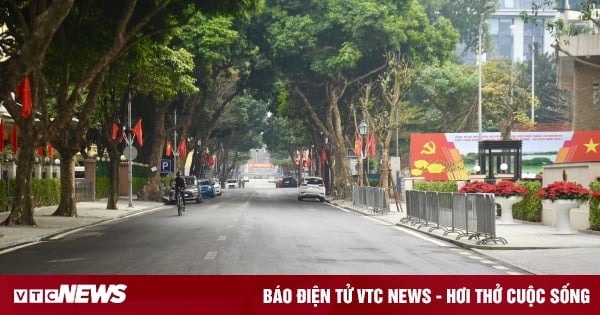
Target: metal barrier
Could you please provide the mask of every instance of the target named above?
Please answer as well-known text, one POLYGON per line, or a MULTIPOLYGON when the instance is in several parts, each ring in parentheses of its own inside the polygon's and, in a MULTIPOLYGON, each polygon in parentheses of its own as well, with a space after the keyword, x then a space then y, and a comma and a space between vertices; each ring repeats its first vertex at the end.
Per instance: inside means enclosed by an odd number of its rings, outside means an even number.
POLYGON ((406 198, 407 216, 402 222, 418 225, 417 228, 428 227, 430 232, 436 229, 442 229, 445 236, 451 233, 458 233, 457 239, 465 237, 478 239, 477 244, 486 244, 491 242, 507 244, 506 239, 496 236, 496 206, 493 194, 466 193, 444 193, 406 190, 406 198))
POLYGON ((353 206, 358 207, 364 207, 377 213, 386 213, 389 211, 389 207, 386 202, 385 193, 385 189, 377 187, 359 186, 353 186, 353 190, 352 197, 353 206))

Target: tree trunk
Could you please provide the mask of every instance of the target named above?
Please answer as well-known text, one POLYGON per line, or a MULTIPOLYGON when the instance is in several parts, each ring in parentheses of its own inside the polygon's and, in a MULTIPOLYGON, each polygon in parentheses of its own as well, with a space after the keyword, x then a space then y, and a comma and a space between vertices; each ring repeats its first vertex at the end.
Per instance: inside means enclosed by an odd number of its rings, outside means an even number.
MULTIPOLYGON (((160 165, 163 153, 166 137, 166 132, 165 128, 166 120, 166 114, 167 106, 162 106, 158 104, 154 104, 154 125, 152 129, 151 137, 154 139, 152 148, 150 148, 148 163, 150 167, 155 166, 160 170, 160 165)), ((139 197, 144 200, 161 201, 160 184, 161 176, 160 171, 150 172, 149 181, 143 188, 142 193, 139 197)))
POLYGON ((380 187, 384 189, 386 193, 385 194, 385 204, 388 205, 390 204, 389 195, 389 142, 384 142, 382 148, 382 160, 380 170, 380 187))
POLYGON ((60 180, 61 186, 60 203, 57 209, 52 215, 54 216, 73 217, 77 217, 77 210, 75 196, 74 164, 74 157, 76 153, 71 150, 71 152, 61 152, 62 160, 60 164, 60 180))
POLYGON ((120 157, 119 152, 116 147, 109 147, 109 190, 107 203, 106 210, 118 210, 119 190, 119 185, 120 163, 120 157))
POLYGON ((9 226, 22 225, 28 225, 35 226, 37 225, 34 218, 34 208, 33 195, 31 181, 31 176, 33 169, 33 163, 34 149, 36 146, 31 143, 26 142, 31 136, 27 137, 22 137, 23 142, 20 146, 17 160, 16 183, 12 208, 8 217, 3 221, 3 225, 9 226))
POLYGON ((335 175, 334 188, 337 193, 337 198, 348 200, 352 197, 352 175, 350 169, 349 159, 347 157, 346 145, 344 140, 343 129, 341 121, 341 117, 336 99, 332 105, 332 122, 336 138, 334 143, 335 147, 334 152, 335 159, 333 167, 335 175))

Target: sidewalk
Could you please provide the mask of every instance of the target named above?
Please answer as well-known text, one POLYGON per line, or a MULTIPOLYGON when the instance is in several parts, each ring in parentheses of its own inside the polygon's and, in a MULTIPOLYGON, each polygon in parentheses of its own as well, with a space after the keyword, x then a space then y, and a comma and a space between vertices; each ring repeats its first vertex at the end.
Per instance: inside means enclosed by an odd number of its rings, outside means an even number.
MULTIPOLYGON (((536 223, 515 220, 515 224, 496 224, 497 237, 505 239, 507 244, 490 242, 486 244, 477 244, 480 239, 470 239, 466 237, 457 238, 458 234, 451 233, 445 236, 441 229, 430 231, 430 227, 421 227, 401 220, 406 217, 405 212, 398 212, 395 205, 391 206, 388 214, 376 214, 365 209, 355 209, 350 201, 338 200, 327 200, 330 204, 350 210, 359 212, 382 221, 427 234, 464 248, 491 250, 540 249, 575 248, 593 248, 600 249, 600 232, 578 231, 571 235, 557 235, 554 228, 536 223)), ((107 221, 134 215, 164 206, 164 203, 157 202, 133 200, 133 208, 128 208, 128 198, 121 198, 118 203, 119 210, 106 210, 106 199, 90 202, 77 202, 78 218, 51 216, 57 206, 35 208, 36 227, 25 226, 11 227, 0 226, 0 250, 28 243, 40 241, 66 232, 107 221)), ((0 220, 4 220, 8 216, 9 212, 0 212, 0 220)), ((406 211, 404 205, 402 210, 406 211)))
MULTIPOLYGON (((135 215, 145 211, 156 209, 164 205, 164 203, 147 201, 142 201, 132 200, 133 207, 129 207, 129 200, 126 198, 120 198, 117 204, 119 210, 106 210, 107 199, 103 199, 92 202, 77 202, 77 209, 78 217, 58 217, 50 215, 56 210, 56 206, 39 207, 34 210, 34 215, 37 226, 22 226, 12 227, 0 226, 0 253, 8 248, 41 241, 63 233, 108 221, 135 215)), ((0 213, 0 221, 3 221, 10 214, 6 210, 0 213)))
POLYGON ((555 233, 555 228, 538 223, 515 220, 515 224, 503 224, 497 221, 496 226, 496 237, 504 239, 507 242, 504 244, 500 241, 483 244, 477 244, 481 239, 470 239, 465 236, 458 239, 458 234, 454 233, 450 233, 444 236, 444 231, 439 229, 431 231, 431 227, 420 226, 403 220, 406 216, 406 208, 403 204, 400 213, 396 208, 395 204, 390 205, 390 211, 386 214, 376 214, 366 209, 362 209, 354 208, 351 201, 337 200, 328 200, 332 204, 347 209, 359 212, 380 220, 416 231, 418 231, 457 245, 464 248, 491 250, 512 250, 535 249, 583 248, 600 248, 600 232, 588 231, 578 231, 570 235, 560 235, 555 233))

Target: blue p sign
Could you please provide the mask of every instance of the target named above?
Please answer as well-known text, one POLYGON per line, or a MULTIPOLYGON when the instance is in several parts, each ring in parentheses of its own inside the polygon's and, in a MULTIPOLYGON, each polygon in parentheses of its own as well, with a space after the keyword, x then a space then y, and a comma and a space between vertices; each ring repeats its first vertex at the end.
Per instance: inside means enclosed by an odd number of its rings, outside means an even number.
POLYGON ((161 173, 170 173, 171 171, 171 160, 169 159, 162 159, 161 161, 161 165, 160 170, 161 168, 161 173))

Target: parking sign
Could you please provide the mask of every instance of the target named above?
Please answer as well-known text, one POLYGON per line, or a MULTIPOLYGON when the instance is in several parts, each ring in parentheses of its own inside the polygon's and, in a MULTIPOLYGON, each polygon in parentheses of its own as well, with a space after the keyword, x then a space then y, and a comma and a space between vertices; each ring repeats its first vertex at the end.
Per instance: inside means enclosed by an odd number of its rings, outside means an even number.
POLYGON ((161 161, 160 170, 161 168, 161 173, 169 173, 172 171, 171 164, 171 160, 169 159, 162 159, 161 161))

